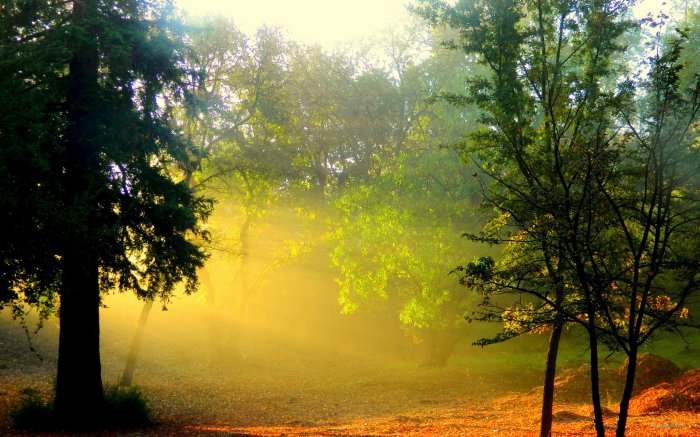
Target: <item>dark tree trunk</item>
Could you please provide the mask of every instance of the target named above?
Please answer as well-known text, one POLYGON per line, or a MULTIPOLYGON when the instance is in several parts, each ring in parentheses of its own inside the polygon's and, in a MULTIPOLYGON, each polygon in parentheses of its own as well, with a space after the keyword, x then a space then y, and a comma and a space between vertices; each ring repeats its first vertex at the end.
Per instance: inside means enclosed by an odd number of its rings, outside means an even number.
POLYGON ((60 327, 55 410, 66 426, 81 426, 97 419, 102 403, 102 387, 99 342, 99 309, 100 301, 99 278, 99 258, 95 236, 99 234, 98 230, 96 189, 99 182, 99 170, 96 133, 97 125, 95 102, 98 90, 97 74, 98 70, 97 43, 94 20, 97 16, 97 0, 85 0, 73 3, 72 22, 76 28, 86 30, 81 38, 76 38, 71 48, 73 54, 69 66, 66 114, 68 123, 66 131, 64 174, 65 213, 71 228, 65 236, 61 255, 62 267, 62 282, 60 292, 60 327))
POLYGON ((631 347, 628 359, 628 364, 626 376, 626 380, 620 404, 618 420, 616 431, 616 437, 624 437, 628 415, 629 404, 634 386, 636 372, 638 351, 636 347, 631 347))
POLYGON ((594 421, 596 433, 598 437, 605 437, 605 430, 600 399, 598 359, 598 352, 597 348, 598 344, 596 331, 594 326, 589 325, 590 366, 591 378, 592 403, 594 411, 594 421))
POLYGON ((55 407, 61 421, 70 426, 89 425, 84 421, 97 418, 102 402, 102 386, 99 344, 99 293, 98 270, 96 262, 88 262, 78 253, 64 255, 63 281, 60 299, 60 325, 55 407))
POLYGON ((120 380, 120 385, 127 387, 131 386, 135 369, 137 359, 140 352, 143 337, 148 318, 154 303, 154 300, 149 300, 144 303, 128 355, 124 371, 120 380))
POLYGON ((552 431, 553 413, 554 387, 556 371, 556 366, 559 344, 563 327, 563 323, 555 323, 550 337, 546 364, 541 417, 541 422, 540 437, 550 437, 552 431))

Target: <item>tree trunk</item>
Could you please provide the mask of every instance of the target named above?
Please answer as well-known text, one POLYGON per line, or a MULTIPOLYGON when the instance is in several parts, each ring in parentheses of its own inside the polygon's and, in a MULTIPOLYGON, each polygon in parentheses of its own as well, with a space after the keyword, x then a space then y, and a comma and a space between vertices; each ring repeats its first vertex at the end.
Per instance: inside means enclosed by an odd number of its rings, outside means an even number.
POLYGON ((240 342, 242 337, 242 318, 251 296, 250 271, 251 229, 253 222, 253 213, 247 209, 245 213, 246 217, 239 234, 240 244, 240 263, 237 280, 237 290, 228 312, 229 318, 229 325, 228 334, 225 340, 225 361, 240 361, 242 357, 240 346, 240 342))
POLYGON ((148 318, 154 303, 152 299, 144 303, 128 355, 124 371, 120 380, 120 385, 127 387, 131 386, 135 369, 136 362, 139 354, 144 333, 148 318))
POLYGON ((563 323, 555 323, 550 337, 547 357, 543 395, 543 399, 541 415, 541 422, 540 437, 550 437, 552 432, 553 414, 554 388, 556 369, 556 364, 559 344, 563 327, 563 323))
POLYGON ((209 352, 208 362, 210 368, 214 369, 218 367, 221 361, 221 356, 223 348, 222 337, 222 333, 224 322, 220 301, 221 297, 217 295, 217 291, 212 282, 208 271, 204 266, 198 270, 199 282, 206 289, 205 299, 207 311, 207 326, 208 332, 207 336, 209 352))
POLYGON ((97 419, 103 398, 99 344, 99 287, 97 263, 88 261, 76 253, 64 255, 63 280, 60 298, 60 325, 55 407, 56 412, 63 423, 71 427, 90 424, 84 421, 97 419))
POLYGON ((637 363, 637 358, 638 350, 634 346, 630 348, 630 352, 628 358, 628 364, 626 376, 626 380, 620 404, 618 420, 616 432, 616 437, 624 437, 630 401, 634 385, 637 363))
POLYGON ((598 352, 597 348, 598 344, 596 331, 594 326, 589 326, 590 365, 591 379, 592 401, 594 412, 594 420, 597 437, 605 437, 605 430, 600 399, 599 380, 598 357, 598 352))
POLYGON ((60 291, 60 325, 55 410, 65 425, 72 427, 87 425, 97 420, 103 400, 99 343, 99 307, 100 303, 98 242, 94 241, 99 232, 97 215, 98 201, 96 195, 100 183, 98 154, 96 145, 98 124, 95 103, 99 89, 97 80, 98 70, 97 39, 94 21, 97 17, 97 0, 85 0, 73 3, 71 22, 76 28, 85 30, 83 37, 75 39, 71 47, 72 56, 67 79, 66 116, 68 120, 65 139, 64 187, 65 216, 71 227, 65 236, 61 253, 62 271, 62 281, 60 291))
POLYGON ((418 366, 421 368, 441 368, 446 366, 450 357, 453 353, 460 338, 458 334, 452 329, 448 329, 443 331, 433 331, 430 335, 429 339, 430 345, 429 354, 426 362, 418 366))

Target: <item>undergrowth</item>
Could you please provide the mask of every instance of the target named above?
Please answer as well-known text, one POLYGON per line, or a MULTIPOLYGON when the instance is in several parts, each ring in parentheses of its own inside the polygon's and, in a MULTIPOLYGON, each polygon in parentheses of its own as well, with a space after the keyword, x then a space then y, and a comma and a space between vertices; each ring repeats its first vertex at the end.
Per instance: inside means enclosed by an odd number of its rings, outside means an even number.
POLYGON ((37 431, 46 431, 70 429, 79 429, 83 430, 96 429, 121 429, 148 426, 152 424, 148 402, 139 387, 125 387, 116 384, 104 386, 104 400, 95 417, 92 413, 87 412, 80 421, 69 421, 59 415, 54 409, 53 402, 45 399, 34 389, 25 389, 21 391, 22 396, 18 404, 12 409, 10 414, 15 427, 20 430, 37 431))
POLYGON ((32 389, 23 389, 21 392, 22 397, 17 405, 11 410, 10 415, 13 422, 16 428, 24 430, 44 431, 52 429, 55 421, 53 407, 51 403, 43 399, 37 391, 32 389))

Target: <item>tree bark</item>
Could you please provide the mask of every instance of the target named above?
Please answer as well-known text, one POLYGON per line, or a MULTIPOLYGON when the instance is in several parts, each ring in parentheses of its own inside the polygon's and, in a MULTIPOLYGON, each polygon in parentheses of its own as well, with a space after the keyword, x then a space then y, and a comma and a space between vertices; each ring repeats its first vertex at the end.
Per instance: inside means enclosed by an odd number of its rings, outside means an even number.
POLYGON ((61 252, 62 280, 60 291, 60 325, 55 410, 61 420, 66 426, 75 427, 86 425, 98 418, 103 399, 99 342, 99 309, 100 301, 99 278, 99 260, 96 237, 99 233, 97 213, 98 204, 95 192, 99 183, 99 160, 96 146, 98 126, 95 105, 98 89, 98 66, 97 43, 94 21, 97 16, 97 0, 84 0, 80 2, 74 2, 71 20, 76 29, 82 29, 85 33, 71 45, 72 52, 67 81, 66 115, 68 121, 66 131, 64 173, 64 189, 65 213, 71 228, 65 236, 61 252))
MULTIPOLYGON (((237 282, 238 287, 227 313, 228 317, 228 335, 219 342, 225 345, 225 350, 220 355, 225 362, 234 361, 240 361, 242 357, 240 345, 243 332, 241 320, 246 309, 251 296, 252 288, 250 281, 250 271, 251 229, 253 222, 253 212, 249 210, 250 206, 247 206, 245 213, 246 217, 239 234, 240 244, 240 265, 238 273, 237 282)), ((252 190, 249 189, 250 196, 252 197, 252 190)))
POLYGON ((628 359, 628 364, 626 376, 626 380, 620 404, 616 434, 617 437, 624 437, 628 415, 629 404, 634 386, 636 372, 638 351, 636 347, 631 347, 628 359))
POLYGON ((60 325, 55 407, 55 411, 62 422, 71 427, 88 425, 87 421, 98 417, 103 398, 99 344, 99 292, 98 267, 96 262, 88 262, 77 253, 64 255, 63 281, 60 299, 60 325))
POLYGON ((589 325, 590 366, 591 381, 592 401, 594 412, 594 420, 596 433, 598 437, 605 437, 605 430, 600 399, 599 380, 598 357, 598 352, 597 348, 598 344, 596 331, 594 326, 589 325))
POLYGON ((120 385, 127 387, 131 386, 135 369, 137 359, 140 352, 143 337, 148 318, 154 303, 155 302, 151 299, 144 303, 131 346, 128 355, 124 371, 120 380, 120 385))
POLYGON ((550 337, 546 364, 541 417, 541 422, 540 437, 550 437, 552 432, 553 414, 554 388, 558 351, 563 325, 562 323, 555 323, 550 337))

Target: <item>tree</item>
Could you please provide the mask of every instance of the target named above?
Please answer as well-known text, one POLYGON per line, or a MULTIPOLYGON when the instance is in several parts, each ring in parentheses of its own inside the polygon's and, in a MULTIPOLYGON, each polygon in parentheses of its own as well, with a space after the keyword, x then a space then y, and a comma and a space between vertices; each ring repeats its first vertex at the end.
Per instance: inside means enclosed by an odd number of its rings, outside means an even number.
POLYGON ((45 28, 44 23, 53 23, 58 17, 35 4, 22 7, 15 3, 3 4, 0 16, 0 52, 2 56, 0 86, 3 91, 4 103, 0 110, 1 134, 0 161, 0 184, 3 194, 0 198, 0 209, 7 224, 0 231, 0 236, 3 243, 0 247, 0 308, 10 305, 18 316, 23 312, 22 302, 28 302, 46 315, 54 309, 54 296, 58 288, 59 263, 50 253, 52 237, 56 235, 55 222, 50 219, 51 212, 59 209, 59 201, 48 189, 57 170, 57 138, 63 127, 54 110, 60 101, 59 86, 61 79, 58 69, 64 66, 68 55, 66 47, 54 38, 46 39, 58 33, 51 27, 45 28), (45 44, 37 44, 36 40, 46 40, 45 44), (21 290, 16 284, 24 284, 21 290))
POLYGON ((444 269, 445 263, 457 263, 465 250, 465 241, 454 240, 454 236, 459 234, 458 223, 471 207, 468 169, 459 165, 451 150, 424 151, 419 155, 402 155, 396 158, 393 169, 347 189, 335 203, 341 214, 341 220, 336 222, 330 237, 332 247, 331 258, 337 272, 337 281, 340 287, 339 300, 343 313, 352 313, 365 306, 388 306, 396 311, 395 315, 415 339, 428 342, 431 351, 424 364, 432 367, 445 365, 456 344, 463 335, 467 324, 463 317, 471 302, 469 295, 458 287, 444 269))
MULTIPOLYGON (((628 146, 621 154, 614 172, 595 181, 604 199, 603 209, 610 212, 599 219, 608 222, 608 228, 599 235, 589 235, 589 250, 586 259, 588 281, 601 289, 596 290, 602 313, 604 340, 614 348, 623 350, 629 359, 616 432, 618 436, 624 436, 628 409, 634 383, 638 349, 660 330, 676 331, 682 326, 700 327, 689 319, 687 304, 700 290, 699 262, 700 258, 700 150, 698 146, 698 112, 700 108, 700 77, 683 58, 683 52, 688 45, 688 31, 679 29, 675 33, 658 38, 651 45, 656 54, 648 59, 649 76, 637 81, 628 81, 626 85, 641 92, 637 101, 621 107, 627 135, 632 137, 628 146)), ((663 25, 662 21, 651 20, 652 29, 663 25)))
MULTIPOLYGON (((592 392, 596 432, 605 435, 598 389, 598 344, 625 351, 629 358, 625 388, 620 405, 617 434, 624 435, 628 403, 634 381, 637 349, 658 330, 687 325, 684 304, 697 289, 698 223, 696 122, 698 94, 697 77, 682 86, 681 40, 673 40, 651 57, 648 80, 630 75, 620 39, 633 24, 625 19, 625 2, 576 3, 503 1, 490 5, 477 2, 458 9, 436 3, 422 10, 423 15, 460 29, 460 41, 452 45, 479 55, 492 71, 488 78, 473 80, 470 96, 445 96, 455 103, 475 102, 485 111, 484 130, 471 134, 471 143, 462 150, 477 163, 490 183, 485 186, 484 198, 500 214, 477 240, 507 244, 507 255, 497 263, 486 257, 460 268, 464 284, 478 286, 484 293, 485 316, 506 321, 506 331, 495 340, 503 340, 532 329, 571 322, 583 327, 589 336, 592 392), (530 297, 524 303, 505 308, 492 297, 501 293, 530 297)), ((551 394, 545 391, 541 434, 551 433, 551 394)), ((554 378, 549 361, 547 376, 554 378)))
MULTIPOLYGON (((485 303, 493 317, 527 319, 526 331, 545 324, 552 327, 543 401, 541 436, 550 435, 556 351, 563 321, 576 321, 586 329, 590 340, 592 392, 596 429, 600 436, 604 431, 598 389, 597 362, 598 334, 594 294, 588 284, 574 281, 584 266, 580 257, 585 248, 585 220, 596 205, 592 174, 604 174, 612 161, 614 105, 622 97, 614 93, 615 72, 623 47, 616 41, 631 24, 621 18, 626 6, 620 2, 595 2, 591 3, 505 0, 496 2, 461 2, 453 8, 439 1, 425 2, 419 12, 428 19, 455 28, 461 34, 450 46, 477 55, 489 71, 487 75, 470 79, 469 95, 445 95, 446 99, 458 105, 475 104, 484 112, 483 129, 473 134, 463 150, 480 168, 486 180, 483 199, 499 213, 497 217, 476 240, 509 244, 512 252, 497 265, 486 258, 462 268, 465 284, 481 286, 485 293, 485 303), (489 298, 494 291, 531 295, 536 300, 518 308, 501 308, 489 298)), ((496 340, 506 339, 524 330, 508 331, 496 340)))
MULTIPOLYGON (((251 224, 261 211, 260 207, 270 202, 278 185, 273 181, 281 178, 278 169, 286 159, 278 147, 270 147, 269 142, 275 123, 264 115, 276 111, 280 99, 276 92, 284 79, 281 58, 285 44, 274 29, 262 28, 253 42, 238 29, 231 20, 217 17, 188 22, 182 37, 188 43, 181 63, 187 74, 183 79, 186 100, 168 99, 165 104, 172 112, 172 122, 192 145, 194 153, 189 153, 184 164, 184 180, 192 190, 218 197, 226 203, 241 203, 245 218, 238 231, 236 247, 224 247, 219 231, 210 225, 211 234, 215 237, 208 243, 208 249, 246 261, 251 224)), ((142 308, 120 383, 125 386, 131 385, 142 338, 154 301, 148 298, 142 308)), ((210 320, 212 347, 212 362, 220 360, 222 333, 216 315, 211 315, 210 320)), ((221 299, 209 277, 209 273, 205 266, 197 271, 208 300, 214 308, 221 299)), ((248 296, 243 280, 241 295, 248 296)))
POLYGON ((469 64, 465 59, 436 45, 434 58, 425 56, 425 49, 435 41, 420 22, 409 29, 389 33, 390 39, 371 48, 381 53, 386 65, 366 53, 354 61, 358 72, 355 78, 345 79, 352 85, 346 94, 341 94, 336 113, 341 114, 347 143, 346 181, 333 204, 340 214, 341 221, 335 220, 330 235, 331 257, 340 287, 339 302, 344 313, 379 310, 395 318, 416 342, 425 342, 430 350, 423 365, 443 367, 468 327, 463 315, 472 302, 468 293, 461 291, 444 269, 444 265, 455 262, 470 243, 456 241, 446 244, 451 235, 460 235, 456 223, 469 214, 474 186, 468 169, 457 162, 453 151, 440 149, 439 144, 453 134, 453 128, 474 116, 442 102, 432 102, 431 96, 440 89, 451 87, 454 80, 446 71, 458 74, 469 64))
POLYGON ((212 328, 213 361, 218 364, 232 357, 239 358, 238 338, 243 334, 238 323, 261 280, 272 266, 278 266, 287 256, 282 254, 269 264, 256 271, 252 251, 258 237, 254 231, 272 206, 277 205, 305 184, 308 174, 299 163, 312 151, 298 147, 298 133, 300 127, 295 122, 295 116, 310 104, 305 100, 297 101, 297 88, 290 65, 290 59, 299 47, 284 38, 278 29, 261 27, 252 38, 234 48, 224 42, 230 38, 221 37, 235 29, 231 22, 214 21, 211 25, 219 43, 214 44, 205 31, 195 46, 197 63, 206 67, 201 87, 205 98, 217 102, 214 113, 203 114, 198 120, 189 121, 194 125, 201 124, 195 131, 195 138, 212 138, 210 153, 201 163, 201 171, 195 178, 200 187, 216 194, 225 206, 217 216, 226 224, 220 227, 221 231, 229 236, 231 244, 226 257, 234 273, 236 287, 207 300, 212 303, 212 328), (230 326, 227 333, 221 332, 223 326, 230 326), (222 322, 222 314, 226 315, 227 323, 222 322))
MULTIPOLYGON (((23 186, 29 196, 40 200, 38 209, 27 209, 26 198, 11 198, 9 208, 2 211, 15 221, 22 220, 32 224, 25 235, 30 242, 46 239, 40 247, 46 250, 39 257, 14 248, 3 252, 2 266, 8 266, 3 292, 16 305, 54 300, 56 291, 60 300, 60 328, 55 410, 66 425, 75 426, 97 419, 103 402, 99 347, 99 310, 101 293, 114 289, 135 291, 139 297, 169 299, 178 281, 186 280, 186 293, 196 290, 196 268, 202 265, 205 255, 191 238, 205 235, 198 223, 208 215, 211 202, 194 194, 183 179, 182 170, 188 154, 197 153, 169 127, 167 111, 159 103, 166 96, 182 96, 180 58, 182 54, 175 40, 177 34, 167 2, 142 2, 88 0, 53 4, 37 2, 14 2, 3 6, 3 51, 11 56, 1 61, 8 77, 2 84, 15 86, 2 92, 17 103, 33 97, 41 103, 30 117, 3 113, 4 118, 17 121, 2 133, 3 156, 11 155, 19 146, 29 150, 29 163, 42 163, 46 182, 23 186), (31 128, 38 119, 39 137, 21 138, 18 133, 31 128), (13 61, 27 59, 31 68, 11 71, 13 61), (29 57, 38 52, 50 54, 45 57, 29 57)), ((10 169, 2 184, 33 180, 19 167, 10 169)))

